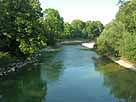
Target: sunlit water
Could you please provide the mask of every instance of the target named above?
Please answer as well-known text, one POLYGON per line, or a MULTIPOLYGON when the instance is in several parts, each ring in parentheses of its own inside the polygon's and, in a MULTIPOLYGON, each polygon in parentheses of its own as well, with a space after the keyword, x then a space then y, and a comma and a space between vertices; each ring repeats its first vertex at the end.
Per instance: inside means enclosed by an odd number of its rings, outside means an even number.
POLYGON ((0 102, 136 102, 136 73, 132 71, 129 71, 109 61, 105 60, 101 60, 96 62, 97 61, 93 59, 98 56, 97 55, 94 51, 84 50, 78 45, 65 45, 67 46, 63 46, 62 51, 55 53, 45 53, 43 50, 41 61, 37 64, 39 65, 33 64, 35 65, 29 65, 26 67, 27 71, 26 70, 15 75, 9 78, 4 81, 0 81, 0 102))

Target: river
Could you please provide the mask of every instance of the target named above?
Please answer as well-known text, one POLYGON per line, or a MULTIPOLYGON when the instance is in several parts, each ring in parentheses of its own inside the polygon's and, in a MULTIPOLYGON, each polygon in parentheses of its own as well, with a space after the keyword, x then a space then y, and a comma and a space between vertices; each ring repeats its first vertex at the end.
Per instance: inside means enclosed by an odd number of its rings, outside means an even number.
POLYGON ((53 53, 48 53, 42 52, 42 56, 37 64, 31 64, 26 66, 26 70, 18 73, 18 74, 4 80, 0 81, 0 102, 136 102, 136 72, 131 71, 123 68, 114 63, 107 59, 101 59, 97 61, 94 58, 98 56, 94 51, 85 50, 84 51, 80 45, 64 45, 61 51, 53 53))

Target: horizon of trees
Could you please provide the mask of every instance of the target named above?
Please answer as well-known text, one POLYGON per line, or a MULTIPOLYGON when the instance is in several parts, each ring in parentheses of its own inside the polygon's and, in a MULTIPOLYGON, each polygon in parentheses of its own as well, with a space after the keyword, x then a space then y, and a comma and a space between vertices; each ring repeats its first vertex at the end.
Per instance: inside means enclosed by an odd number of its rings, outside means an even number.
POLYGON ((65 22, 64 27, 64 33, 63 38, 65 39, 69 39, 80 38, 93 40, 100 35, 100 34, 103 30, 104 29, 104 25, 99 21, 87 21, 85 22, 79 19, 76 19, 71 22, 72 23, 65 22))
MULTIPOLYGON (((84 22, 80 20, 74 20, 71 24, 64 22, 63 17, 61 17, 58 11, 54 9, 50 8, 46 9, 42 11, 39 0, 12 0, 0 0, 0 52, 2 56, 2 52, 18 57, 24 58, 24 59, 32 55, 40 50, 40 49, 44 48, 49 45, 54 46, 57 42, 62 40, 63 39, 69 39, 80 38, 93 39, 97 37, 102 31, 104 27, 102 23, 99 21, 90 21, 84 22)), ((7 56, 3 53, 3 57, 7 56)))

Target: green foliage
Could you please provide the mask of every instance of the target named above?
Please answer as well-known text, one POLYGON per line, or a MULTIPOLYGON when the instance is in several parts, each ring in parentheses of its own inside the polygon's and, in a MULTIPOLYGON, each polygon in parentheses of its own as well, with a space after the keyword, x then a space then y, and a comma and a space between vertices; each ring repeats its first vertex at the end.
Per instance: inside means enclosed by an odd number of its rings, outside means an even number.
POLYGON ((119 54, 120 46, 120 40, 122 39, 122 35, 125 33, 126 33, 124 25, 120 22, 114 21, 110 23, 105 27, 105 28, 101 35, 100 36, 97 40, 97 44, 98 50, 99 50, 103 53, 111 54, 113 55, 117 55, 119 54))
POLYGON ((78 38, 93 39, 94 39, 99 36, 101 32, 102 32, 104 28, 103 24, 99 21, 90 21, 84 22, 78 19, 74 20, 73 20, 71 24, 67 23, 64 24, 64 31, 63 38, 69 38, 67 39, 78 38))
POLYGON ((84 29, 85 25, 86 24, 82 21, 78 19, 74 20, 73 20, 71 24, 74 30, 73 33, 73 37, 76 38, 83 36, 82 35, 82 30, 84 29))
POLYGON ((64 30, 63 18, 62 18, 57 10, 49 8, 50 9, 46 9, 44 12, 44 16, 43 21, 44 19, 43 23, 44 21, 44 31, 47 38, 47 44, 50 45, 55 45, 57 40, 61 38, 62 36, 62 34, 64 30))
POLYGON ((88 21, 86 22, 85 23, 85 28, 83 30, 83 34, 84 38, 94 39, 94 38, 98 37, 103 30, 104 28, 103 24, 99 21, 88 21))
POLYGON ((136 0, 131 0, 133 1, 128 1, 122 4, 120 7, 119 11, 116 16, 116 20, 115 20, 106 26, 106 27, 100 36, 97 40, 97 44, 98 50, 100 50, 102 53, 107 54, 118 55, 118 54, 123 57, 131 61, 136 61, 136 54, 135 56, 136 50, 136 18, 136 0))
POLYGON ((64 31, 63 38, 68 39, 72 39, 73 38, 73 34, 74 30, 71 24, 67 23, 65 23, 64 26, 64 31))
POLYGON ((130 33, 126 33, 123 35, 123 39, 125 39, 121 41, 121 48, 120 49, 121 55, 131 61, 134 61, 135 63, 136 59, 136 33, 132 34, 130 33))
POLYGON ((0 50, 8 52, 17 56, 19 55, 28 56, 34 53, 40 49, 40 48, 45 47, 46 43, 45 42, 46 40, 44 35, 43 37, 42 27, 42 23, 41 25, 40 19, 42 15, 41 10, 42 10, 40 6, 39 0, 1 0, 0 3, 0 15, 1 13, 0 20, 0 42, 2 42, 2 45, 0 46, 0 50))
POLYGON ((136 32, 136 0, 132 0, 132 1, 125 2, 124 4, 120 6, 120 9, 116 16, 116 19, 124 24, 126 28, 129 32, 136 32))
POLYGON ((92 34, 96 37, 98 37, 103 30, 104 29, 104 25, 99 21, 93 21, 92 24, 91 30, 92 28, 92 34))

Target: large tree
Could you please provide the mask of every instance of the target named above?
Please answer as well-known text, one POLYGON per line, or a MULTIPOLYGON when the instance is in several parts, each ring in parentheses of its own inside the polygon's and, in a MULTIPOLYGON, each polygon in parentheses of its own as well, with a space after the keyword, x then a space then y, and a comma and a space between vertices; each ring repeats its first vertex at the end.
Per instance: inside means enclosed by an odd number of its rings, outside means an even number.
MULTIPOLYGON (((41 9, 40 5, 39 0, 1 0, 0 6, 1 4, 5 8, 0 18, 1 25, 0 30, 1 35, 1 40, 5 39, 9 42, 4 45, 5 46, 0 46, 2 50, 3 48, 4 47, 11 53, 15 55, 22 53, 23 55, 27 55, 27 56, 37 51, 41 48, 45 46, 45 38, 41 29, 40 17, 42 17, 41 9)), ((0 10, 1 13, 3 11, 1 10, 0 10)))
POLYGON ((98 50, 102 52, 103 54, 118 55, 120 50, 121 44, 120 46, 120 42, 122 39, 123 34, 126 33, 125 27, 124 26, 121 22, 113 21, 111 22, 106 26, 104 30, 100 36, 97 40, 97 44, 98 50))
POLYGON ((84 29, 85 25, 86 24, 82 21, 78 19, 74 19, 76 20, 73 20, 71 24, 74 30, 73 35, 73 37, 78 38, 82 36, 82 30, 84 29))
POLYGON ((73 32, 74 30, 71 24, 67 23, 65 23, 64 26, 64 33, 63 38, 68 39, 72 39, 73 37, 73 32))
POLYGON ((136 32, 136 0, 131 0, 133 1, 128 1, 123 4, 122 3, 122 7, 121 5, 119 11, 116 16, 116 20, 117 20, 123 23, 128 31, 131 32, 136 32))
POLYGON ((50 45, 55 45, 57 40, 60 39, 64 30, 64 23, 63 18, 62 18, 57 10, 49 8, 50 9, 46 9, 44 12, 44 19, 43 17, 44 21, 44 28, 45 34, 47 38, 47 44, 50 45))
POLYGON ((95 39, 93 38, 98 37, 103 30, 104 29, 104 25, 99 21, 87 21, 86 23, 85 21, 85 26, 83 30, 83 37, 91 39, 95 39))
POLYGON ((136 61, 136 54, 135 56, 136 50, 136 46, 135 48, 136 40, 136 0, 132 0, 130 1, 124 2, 120 7, 118 14, 117 12, 116 18, 113 22, 113 23, 108 24, 105 29, 102 33, 100 37, 99 37, 97 41, 98 49, 100 49, 105 53, 112 53, 114 56, 117 53, 119 53, 122 57, 131 61, 136 61))

